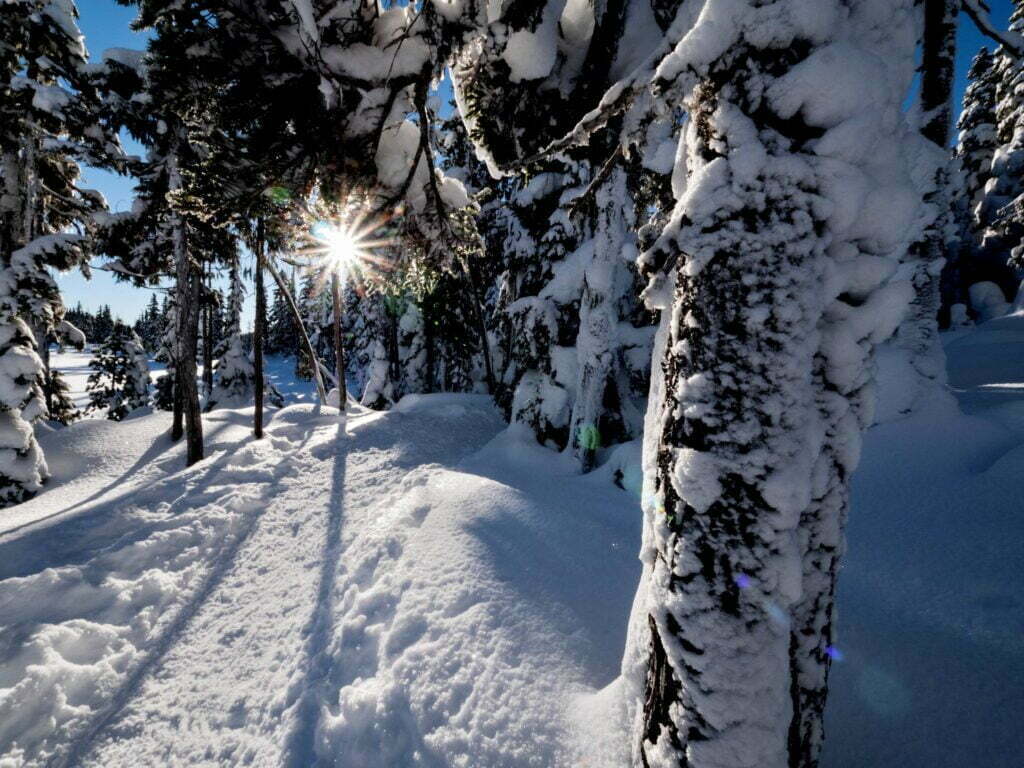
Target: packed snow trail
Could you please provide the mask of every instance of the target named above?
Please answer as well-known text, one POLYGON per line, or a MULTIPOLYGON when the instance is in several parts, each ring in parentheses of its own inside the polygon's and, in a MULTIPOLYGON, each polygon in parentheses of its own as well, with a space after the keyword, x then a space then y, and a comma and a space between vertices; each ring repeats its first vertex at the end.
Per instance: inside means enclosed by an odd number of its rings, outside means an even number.
MULTIPOLYGON (((617 768, 629 763, 619 668, 629 611, 639 575, 638 446, 623 446, 587 477, 522 431, 505 430, 485 396, 408 397, 390 412, 351 414, 343 437, 335 415, 299 405, 276 413, 262 442, 250 437, 251 409, 206 414, 210 458, 186 471, 181 450, 166 438, 167 415, 148 415, 119 424, 86 421, 41 437, 55 471, 50 490, 0 516, 0 615, 0 767, 167 765, 381 768, 617 768)), ((963 413, 946 401, 871 429, 855 482, 848 551, 840 584, 839 659, 833 668, 824 768, 1018 768, 1024 748, 1024 695, 1016 682, 1024 676, 1024 624, 1019 543, 1024 536, 1024 315, 945 335, 951 383, 963 413)), ((899 371, 890 371, 884 412, 898 412, 899 371)))
MULTIPOLYGON (((320 710, 309 699, 319 652, 330 630, 333 583, 338 570, 340 534, 346 507, 387 499, 409 471, 423 462, 450 463, 480 447, 501 425, 488 407, 464 411, 462 419, 406 419, 402 431, 361 429, 381 415, 369 413, 349 419, 354 436, 341 435, 337 416, 317 416, 303 405, 278 413, 262 442, 249 439, 247 412, 222 411, 211 414, 211 458, 188 470, 169 472, 180 467, 180 450, 170 451, 148 474, 162 475, 154 482, 126 482, 114 499, 105 494, 50 526, 31 528, 0 545, 0 562, 17 577, 0 582, 0 661, 0 754, 12 765, 116 765, 205 763, 304 764, 301 755, 292 759, 281 750, 310 751, 308 740, 320 710), (54 568, 32 572, 32 559, 54 568), (361 490, 346 494, 346 484, 361 490)), ((164 415, 145 417, 166 427, 164 415)))

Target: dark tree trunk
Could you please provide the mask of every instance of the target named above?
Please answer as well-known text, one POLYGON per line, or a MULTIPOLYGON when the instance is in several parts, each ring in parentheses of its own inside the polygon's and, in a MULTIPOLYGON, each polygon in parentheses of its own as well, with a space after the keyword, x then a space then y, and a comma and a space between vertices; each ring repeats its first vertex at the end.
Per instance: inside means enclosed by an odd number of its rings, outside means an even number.
POLYGON ((213 341, 212 337, 213 321, 212 315, 213 311, 212 296, 210 289, 210 279, 208 270, 204 270, 202 311, 203 361, 203 371, 204 393, 208 400, 213 390, 213 341))
POLYGON ((949 146, 953 109, 952 99, 955 69, 957 19, 961 0, 925 0, 925 23, 922 44, 920 107, 925 118, 921 131, 922 135, 943 149, 949 146))
POLYGON ((181 375, 179 367, 175 365, 173 371, 167 375, 173 375, 173 411, 171 435, 172 440, 176 442, 184 436, 184 416, 181 381, 181 375))
MULTIPOLYGON (((179 220, 175 228, 175 239, 177 278, 177 294, 180 300, 178 307, 179 351, 176 363, 182 412, 187 443, 187 462, 189 467, 203 458, 203 436, 196 367, 201 273, 189 259, 184 223, 179 220)), ((180 396, 176 392, 176 406, 180 396)))
POLYGON ((488 394, 493 394, 495 389, 493 365, 486 323, 486 309, 484 297, 479 285, 479 280, 472 265, 463 261, 461 264, 469 282, 474 297, 474 312, 480 343, 481 353, 483 357, 488 394))
MULTIPOLYGON (((944 233, 951 215, 951 201, 949 195, 949 171, 948 161, 941 164, 935 173, 935 189, 926 200, 937 210, 938 215, 915 250, 921 264, 912 277, 917 294, 909 319, 899 331, 903 342, 908 348, 915 368, 925 381, 941 381, 944 373, 941 369, 943 362, 937 335, 939 327, 949 327, 949 309, 958 291, 949 274, 955 267, 955 253, 948 257, 944 233), (944 257, 946 261, 944 269, 939 263, 944 257), (945 271, 947 279, 942 279, 940 270, 945 271)), ((921 109, 924 119, 920 133, 939 148, 945 159, 950 139, 953 107, 952 103, 955 68, 957 22, 961 1, 957 0, 925 0, 921 68, 921 109)))
POLYGON ((264 289, 263 273, 264 251, 264 223, 261 217, 257 222, 257 230, 255 254, 256 258, 255 281, 256 304, 253 339, 254 369, 255 380, 254 385, 255 400, 254 421, 254 434, 257 439, 261 439, 263 435, 264 376, 264 357, 263 353, 265 330, 266 299, 264 289))
POLYGON ((336 384, 339 394, 339 409, 342 414, 346 413, 347 395, 347 386, 345 376, 345 359, 342 330, 343 311, 341 297, 340 281, 337 271, 333 271, 331 284, 334 321, 333 328, 334 349, 335 353, 336 384))
MULTIPOLYGON (((955 269, 956 254, 947 254, 943 234, 950 217, 951 201, 949 197, 949 169, 944 165, 936 171, 936 189, 928 198, 939 213, 919 247, 919 254, 925 264, 913 278, 918 293, 913 310, 914 323, 906 325, 904 336, 912 336, 907 341, 925 353, 916 366, 926 378, 935 378, 934 365, 928 361, 929 351, 938 344, 932 337, 930 315, 942 327, 949 327, 949 309, 960 291, 951 274, 955 269), (942 276, 935 275, 926 267, 946 257, 942 276)), ((924 119, 920 133, 944 152, 948 149, 952 125, 957 23, 961 0, 925 0, 921 66, 921 109, 924 119)))

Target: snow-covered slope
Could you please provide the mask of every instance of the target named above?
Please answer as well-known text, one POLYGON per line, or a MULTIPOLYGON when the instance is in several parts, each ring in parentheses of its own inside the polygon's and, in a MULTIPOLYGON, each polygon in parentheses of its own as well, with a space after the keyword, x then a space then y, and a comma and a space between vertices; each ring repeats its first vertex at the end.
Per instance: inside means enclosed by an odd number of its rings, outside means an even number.
MULTIPOLYGON (((634 445, 623 448, 598 472, 582 477, 525 434, 505 429, 483 396, 408 397, 391 413, 351 412, 344 432, 334 411, 299 404, 275 413, 261 443, 249 436, 250 409, 206 415, 210 457, 190 470, 165 436, 167 414, 144 415, 119 424, 92 420, 42 436, 56 482, 33 502, 0 512, 0 645, 0 766, 110 766, 166 765, 516 768, 520 766, 618 768, 626 764, 617 678, 629 607, 639 574, 638 458, 634 445)), ((951 380, 967 416, 940 402, 913 417, 872 429, 855 486, 849 550, 840 593, 840 661, 834 668, 825 768, 1009 768, 1020 764, 1024 652, 1019 543, 1024 532, 1024 317, 994 321, 947 338, 951 380)))
POLYGON ((946 335, 949 379, 962 413, 939 402, 907 419, 870 430, 854 485, 847 554, 839 588, 839 645, 844 657, 833 669, 825 768, 901 767, 914 768, 1017 768, 1024 752, 1024 554, 1024 317, 1019 314, 946 335))

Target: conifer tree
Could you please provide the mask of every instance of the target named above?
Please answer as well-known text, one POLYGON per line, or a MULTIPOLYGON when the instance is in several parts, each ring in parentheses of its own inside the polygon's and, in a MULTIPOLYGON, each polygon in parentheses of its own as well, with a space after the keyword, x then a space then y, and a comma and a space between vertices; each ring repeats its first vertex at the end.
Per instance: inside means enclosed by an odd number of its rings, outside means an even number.
POLYGON ((72 399, 69 386, 60 370, 56 368, 50 368, 44 384, 44 390, 49 420, 66 426, 80 418, 81 414, 72 399))
MULTIPOLYGON (((34 375, 20 370, 15 378, 32 377, 31 391, 41 391, 49 369, 49 341, 61 326, 65 311, 52 270, 63 271, 82 264, 87 256, 94 215, 105 207, 100 195, 79 188, 79 162, 104 166, 120 155, 117 140, 102 122, 87 73, 86 53, 77 24, 77 10, 72 0, 16 0, 4 3, 0 19, 0 148, 0 269, 5 274, 2 321, 8 325, 3 333, 10 354, 25 339, 19 320, 29 329, 35 343, 20 349, 21 360, 39 362, 34 375)), ((14 413, 14 404, 21 399, 21 384, 15 386, 5 406, 5 417, 15 430, 8 441, 25 461, 38 461, 37 470, 16 472, 8 478, 15 485, 21 477, 25 478, 25 495, 36 490, 47 469, 33 435, 20 426, 41 416, 30 396, 24 400, 26 409, 20 416, 14 413)), ((2 496, 7 504, 20 495, 12 486, 2 496)))
POLYGON ((35 352, 35 341, 27 325, 17 315, 15 302, 9 291, 9 279, 0 278, 0 505, 6 506, 22 502, 41 489, 48 476, 48 469, 42 452, 35 439, 32 424, 45 414, 44 394, 40 385, 42 364, 35 352))
MULTIPOLYGON (((982 241, 982 259, 1002 266, 1002 274, 990 275, 1003 289, 1008 299, 1013 299, 1024 263, 1024 248, 1020 247, 1024 239, 1024 63, 1002 47, 996 53, 997 64, 996 113, 998 146, 992 159, 990 177, 986 186, 982 214, 986 228, 982 241)), ((1014 0, 1014 7, 1010 19, 1010 31, 1024 33, 1024 0, 1014 0)))
POLYGON ((957 241, 949 253, 947 266, 943 273, 942 293, 945 308, 957 303, 967 304, 967 289, 971 284, 985 279, 986 268, 981 252, 981 245, 991 217, 987 210, 985 189, 991 176, 992 163, 997 145, 996 117, 995 113, 997 80, 996 61, 987 48, 982 48, 973 60, 968 73, 968 83, 959 120, 955 159, 957 173, 953 176, 955 203, 953 207, 957 241))
POLYGON ((982 48, 972 61, 968 74, 968 84, 965 92, 962 111, 957 126, 959 131, 956 150, 956 155, 963 171, 963 195, 965 199, 973 238, 980 240, 978 230, 983 224, 979 205, 983 200, 984 192, 992 171, 992 163, 997 144, 996 97, 997 83, 996 60, 987 48, 982 48))
POLYGON ((217 363, 214 389, 208 402, 208 410, 224 405, 238 405, 247 404, 253 397, 255 375, 252 363, 243 347, 241 336, 241 316, 244 294, 240 265, 236 254, 231 263, 230 270, 230 292, 226 310, 227 329, 225 337, 216 353, 217 363))
POLYGON ((268 311, 266 350, 269 354, 297 357, 301 346, 298 342, 298 332, 294 325, 291 309, 284 294, 279 287, 275 286, 273 298, 268 311))
POLYGON ((90 398, 88 411, 106 410, 108 420, 121 421, 133 412, 149 404, 150 379, 147 358, 142 342, 132 330, 119 324, 109 338, 100 344, 90 365, 92 372, 88 378, 87 388, 90 398))

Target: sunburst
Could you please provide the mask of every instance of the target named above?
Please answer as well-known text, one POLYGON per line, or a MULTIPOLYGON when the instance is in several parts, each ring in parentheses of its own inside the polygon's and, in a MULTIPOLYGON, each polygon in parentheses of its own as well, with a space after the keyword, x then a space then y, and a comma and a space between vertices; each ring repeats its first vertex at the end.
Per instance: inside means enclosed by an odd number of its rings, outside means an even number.
POLYGON ((393 261, 385 253, 395 242, 394 238, 382 235, 390 222, 390 217, 371 218, 363 211, 350 218, 337 217, 316 221, 310 229, 306 237, 310 246, 294 254, 306 261, 299 266, 318 273, 317 292, 323 290, 325 283, 336 275, 343 284, 353 284, 361 294, 367 282, 379 279, 382 273, 393 270, 393 261))

